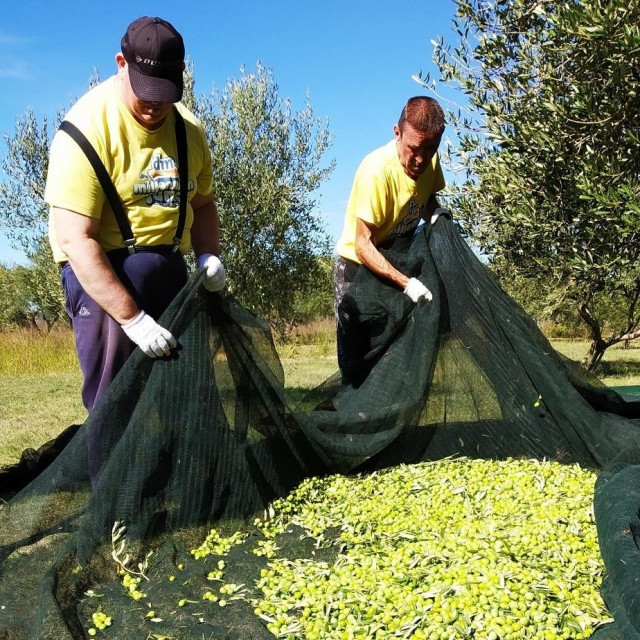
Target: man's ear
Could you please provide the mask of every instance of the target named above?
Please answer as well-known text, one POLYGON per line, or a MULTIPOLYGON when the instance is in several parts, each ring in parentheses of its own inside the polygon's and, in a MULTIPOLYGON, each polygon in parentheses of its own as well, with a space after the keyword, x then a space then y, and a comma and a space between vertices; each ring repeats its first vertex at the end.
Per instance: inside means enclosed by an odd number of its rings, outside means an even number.
POLYGON ((396 123, 393 127, 394 135, 396 140, 400 140, 401 135, 401 131, 398 125, 396 123))
POLYGON ((115 60, 119 70, 123 70, 125 68, 126 62, 122 53, 123 52, 118 52, 115 56, 115 60))

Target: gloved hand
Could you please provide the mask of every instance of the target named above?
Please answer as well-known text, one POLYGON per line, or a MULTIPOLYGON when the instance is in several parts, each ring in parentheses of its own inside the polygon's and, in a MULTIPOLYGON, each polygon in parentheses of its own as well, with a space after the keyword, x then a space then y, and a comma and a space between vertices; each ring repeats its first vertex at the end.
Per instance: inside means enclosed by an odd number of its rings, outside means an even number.
POLYGON ((171 349, 177 347, 177 342, 170 332, 156 323, 154 319, 142 310, 139 315, 127 323, 121 325, 126 335, 148 356, 153 358, 170 355, 171 349))
POLYGON ((431 301, 433 296, 429 289, 421 282, 415 278, 410 278, 410 279, 403 292, 415 303, 417 303, 421 300, 431 301))
POLYGON ((197 262, 197 267, 206 267, 206 276, 203 285, 208 291, 217 292, 221 291, 225 285, 226 277, 224 268, 219 258, 212 254, 206 253, 199 256, 197 262))

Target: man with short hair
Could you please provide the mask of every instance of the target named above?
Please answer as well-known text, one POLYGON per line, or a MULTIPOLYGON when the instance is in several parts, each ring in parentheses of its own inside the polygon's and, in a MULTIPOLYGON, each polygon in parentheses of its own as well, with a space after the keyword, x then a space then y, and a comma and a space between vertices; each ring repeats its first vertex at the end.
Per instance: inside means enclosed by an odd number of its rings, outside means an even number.
POLYGON ((150 357, 168 356, 177 345, 174 336, 156 321, 187 281, 187 270, 183 255, 193 247, 199 266, 206 267, 205 288, 219 292, 225 285, 225 271, 219 259, 218 216, 212 192, 212 168, 210 151, 201 123, 181 104, 185 50, 183 40, 173 25, 163 19, 144 16, 131 23, 121 41, 121 51, 116 54, 117 73, 85 94, 69 111, 65 120, 83 136, 98 157, 122 204, 124 220, 117 214, 99 179, 95 165, 67 129, 57 131, 51 147, 45 199, 50 206, 50 240, 55 260, 62 265, 61 274, 68 313, 72 320, 78 356, 84 379, 82 394, 84 406, 91 411, 137 344, 150 357), (178 143, 181 121, 186 143, 178 143), (124 238, 123 226, 128 227, 131 238, 124 238), (181 183, 187 186, 186 194, 180 188, 181 183))
POLYGON ((437 152, 445 126, 443 111, 437 101, 429 97, 419 96, 409 99, 402 111, 398 123, 393 127, 394 139, 366 156, 357 170, 348 202, 343 231, 337 246, 338 257, 334 268, 334 298, 337 328, 338 361, 345 385, 361 381, 362 347, 353 331, 349 331, 349 311, 342 302, 358 271, 363 265, 377 275, 396 285, 415 303, 433 298, 431 293, 423 283, 400 272, 383 256, 378 247, 398 236, 413 235, 421 219, 429 221, 439 207, 435 194, 444 188, 445 184, 437 152))

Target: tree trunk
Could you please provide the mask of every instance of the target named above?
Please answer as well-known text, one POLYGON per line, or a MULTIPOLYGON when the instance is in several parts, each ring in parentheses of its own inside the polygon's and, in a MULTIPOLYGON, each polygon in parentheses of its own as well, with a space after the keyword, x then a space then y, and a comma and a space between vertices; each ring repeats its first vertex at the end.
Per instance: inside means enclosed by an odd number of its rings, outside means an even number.
POLYGON ((588 351, 581 361, 581 364, 589 371, 593 371, 601 361, 606 350, 610 347, 621 342, 625 343, 625 348, 628 348, 628 343, 640 337, 640 331, 634 331, 632 332, 623 332, 617 335, 611 335, 608 339, 596 338, 592 336, 593 339, 588 351))
POLYGON ((603 340, 601 328, 598 319, 594 316, 586 303, 582 303, 579 308, 579 313, 585 323, 586 323, 590 330, 592 341, 588 351, 581 361, 582 366, 589 371, 593 370, 601 360, 604 353, 609 345, 603 340))
POLYGON ((582 366, 586 368, 589 371, 593 371, 600 362, 606 350, 611 345, 600 338, 592 341, 588 351, 581 361, 582 366))

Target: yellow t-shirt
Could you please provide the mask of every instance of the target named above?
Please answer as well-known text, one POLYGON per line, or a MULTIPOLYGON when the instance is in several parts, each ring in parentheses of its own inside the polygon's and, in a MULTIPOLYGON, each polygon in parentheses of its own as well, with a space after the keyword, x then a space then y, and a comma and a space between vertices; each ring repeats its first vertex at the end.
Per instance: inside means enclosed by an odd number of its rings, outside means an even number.
MULTIPOLYGON (((174 115, 172 110, 159 130, 150 131, 137 122, 121 99, 113 76, 88 92, 71 108, 66 117, 82 131, 94 148, 104 164, 123 202, 137 246, 172 245, 178 222, 180 195, 174 115)), ((78 145, 66 132, 57 131, 51 146, 45 196, 47 204, 101 220, 98 242, 105 251, 125 246, 114 215, 91 165, 78 145)), ((189 173, 188 200, 196 193, 208 195, 212 188, 212 168, 210 152, 202 126, 192 113, 180 104, 176 104, 186 125, 189 173)), ((53 217, 49 217, 49 238, 55 260, 61 262, 67 259, 58 245, 53 217)), ((191 247, 190 230, 193 220, 193 210, 188 203, 186 223, 180 249, 184 254, 191 247)))
POLYGON ((359 263, 355 251, 355 243, 357 218, 375 227, 372 239, 375 246, 390 237, 404 234, 415 228, 425 209, 430 196, 444 188, 445 183, 437 153, 433 157, 430 164, 417 181, 406 175, 398 157, 395 139, 366 156, 359 166, 355 176, 347 207, 343 231, 337 245, 337 252, 340 256, 359 263))

